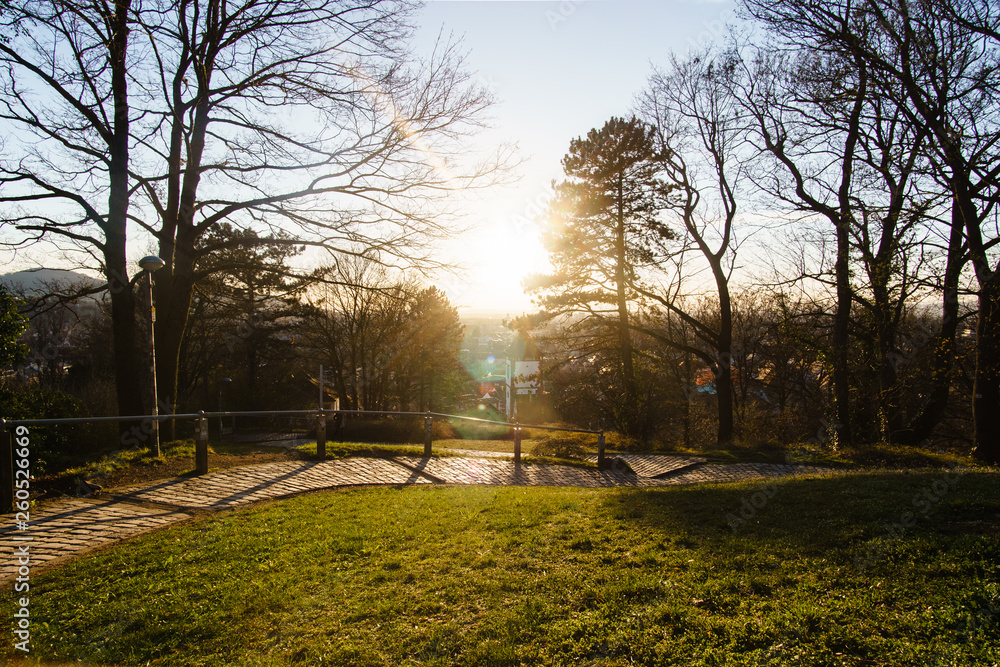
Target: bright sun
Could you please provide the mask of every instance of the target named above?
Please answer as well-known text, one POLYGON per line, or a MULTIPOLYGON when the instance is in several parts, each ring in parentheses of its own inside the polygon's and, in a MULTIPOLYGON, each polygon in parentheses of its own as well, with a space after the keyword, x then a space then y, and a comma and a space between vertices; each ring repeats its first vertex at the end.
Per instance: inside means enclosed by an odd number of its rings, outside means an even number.
POLYGON ((522 282, 528 275, 549 271, 548 256, 540 241, 537 226, 532 223, 494 221, 467 232, 457 244, 457 261, 466 267, 467 271, 463 277, 449 284, 448 291, 454 303, 463 309, 482 311, 501 311, 512 315, 534 310, 529 296, 523 292, 522 282))

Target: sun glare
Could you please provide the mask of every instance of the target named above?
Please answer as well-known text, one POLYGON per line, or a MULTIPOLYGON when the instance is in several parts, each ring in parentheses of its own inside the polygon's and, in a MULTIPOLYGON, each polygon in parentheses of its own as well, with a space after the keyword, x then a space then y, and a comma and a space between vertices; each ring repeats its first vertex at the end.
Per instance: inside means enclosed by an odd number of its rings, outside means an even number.
POLYGON ((459 308, 481 311, 500 311, 512 314, 518 314, 534 310, 530 297, 523 292, 522 281, 533 273, 546 272, 549 268, 547 255, 538 236, 538 229, 531 225, 496 222, 470 231, 459 241, 458 262, 466 268, 466 274, 454 283, 448 291, 459 308))

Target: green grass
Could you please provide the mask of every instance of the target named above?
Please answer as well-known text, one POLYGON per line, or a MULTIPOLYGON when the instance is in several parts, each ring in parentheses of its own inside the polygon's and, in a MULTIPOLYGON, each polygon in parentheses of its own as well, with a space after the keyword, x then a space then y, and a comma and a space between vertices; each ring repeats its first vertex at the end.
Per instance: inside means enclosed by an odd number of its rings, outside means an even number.
MULTIPOLYGON (((440 448, 501 453, 514 454, 514 440, 485 440, 444 439, 432 441, 435 449, 440 448)), ((542 438, 523 438, 521 445, 522 455, 530 452, 536 444, 540 442, 542 438)), ((598 452, 596 438, 590 447, 584 447, 594 453, 598 452)))
MULTIPOLYGON (((434 440, 433 444, 435 448, 442 448, 505 453, 513 455, 514 449, 514 444, 513 440, 485 440, 463 439, 443 439, 439 440, 434 440)), ((522 452, 528 451, 527 440, 522 440, 522 452)))
MULTIPOLYGON (((205 518, 125 544, 32 578, 32 659, 112 665, 986 665, 1000 662, 1000 508, 998 472, 855 473, 827 478, 657 489, 602 489, 490 487, 384 488, 321 493, 205 518)), ((10 640, 0 650, 13 653, 10 640)))
MULTIPOLYGON (((737 443, 726 449, 689 449, 674 447, 654 452, 670 455, 696 456, 707 457, 711 462, 722 463, 752 462, 805 464, 842 468, 938 468, 948 466, 974 466, 978 464, 967 454, 893 445, 871 444, 854 448, 844 448, 834 451, 826 447, 809 444, 793 444, 782 447, 761 448, 755 443, 737 443)), ((435 439, 433 447, 506 453, 513 454, 513 440, 443 440, 435 439)), ((528 453, 547 436, 578 441, 583 449, 592 453, 597 451, 596 437, 585 434, 566 434, 535 430, 522 440, 522 453, 528 453)), ((616 434, 608 433, 607 453, 636 451, 635 444, 631 447, 616 434)))
MULTIPOLYGON (((412 445, 361 443, 353 442, 335 442, 327 441, 326 446, 326 455, 328 459, 338 459, 352 457, 364 457, 387 458, 397 456, 423 456, 424 446, 412 445)), ((315 457, 317 453, 317 443, 313 441, 293 448, 306 457, 315 457)), ((434 452, 431 454, 435 456, 448 455, 441 452, 434 452)))

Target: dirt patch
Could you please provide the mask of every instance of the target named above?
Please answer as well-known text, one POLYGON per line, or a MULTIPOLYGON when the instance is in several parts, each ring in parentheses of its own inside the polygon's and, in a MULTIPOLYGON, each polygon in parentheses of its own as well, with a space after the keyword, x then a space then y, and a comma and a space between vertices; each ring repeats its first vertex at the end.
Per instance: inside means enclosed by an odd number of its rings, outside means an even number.
MULTIPOLYGON (((194 467, 194 457, 166 459, 165 461, 155 460, 137 461, 127 467, 118 469, 98 479, 91 480, 105 490, 146 484, 175 477, 193 471, 194 467)), ((209 453, 209 470, 223 469, 277 462, 301 460, 302 456, 299 452, 280 448, 262 448, 257 450, 239 454, 209 453)), ((80 485, 79 480, 64 476, 52 479, 42 480, 34 488, 42 493, 43 497, 66 495, 84 495, 93 490, 80 485)))
MULTIPOLYGON (((104 477, 101 485, 106 489, 138 485, 173 477, 194 470, 194 458, 184 458, 164 461, 149 461, 117 470, 104 477)), ((209 454, 209 470, 221 469, 301 459, 299 453, 277 448, 264 451, 257 451, 239 455, 217 454, 209 454)))

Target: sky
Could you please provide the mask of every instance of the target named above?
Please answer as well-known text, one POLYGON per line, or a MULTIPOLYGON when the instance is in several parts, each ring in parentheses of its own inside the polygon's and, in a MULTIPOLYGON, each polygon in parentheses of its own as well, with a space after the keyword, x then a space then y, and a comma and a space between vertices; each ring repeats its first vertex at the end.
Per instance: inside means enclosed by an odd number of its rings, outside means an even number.
POLYGON ((529 0, 429 0, 417 20, 420 25, 412 46, 417 54, 428 54, 440 32, 462 38, 468 66, 477 80, 492 90, 498 102, 492 113, 494 129, 482 137, 483 146, 505 141, 516 142, 522 163, 516 184, 498 189, 468 211, 468 233, 441 248, 444 254, 468 267, 462 276, 438 276, 437 281, 460 311, 493 311, 514 315, 533 310, 530 298, 522 292, 521 282, 526 275, 546 271, 547 261, 535 219, 548 200, 551 181, 563 178, 560 163, 573 139, 601 126, 613 116, 627 116, 655 66, 666 66, 672 52, 682 54, 721 38, 725 22, 735 20, 736 3, 674 0, 566 0, 558 3, 529 0))
MULTIPOLYGON (((440 287, 463 314, 485 313, 516 315, 535 310, 521 286, 524 277, 549 269, 536 220, 549 200, 552 181, 562 179, 560 162, 573 139, 601 126, 613 116, 629 116, 635 97, 642 91, 655 65, 664 66, 672 53, 683 54, 723 38, 725 22, 735 20, 736 3, 730 1, 666 0, 428 0, 415 19, 417 29, 410 46, 416 57, 429 57, 439 36, 460 40, 467 55, 466 66, 473 79, 491 91, 497 102, 491 111, 493 129, 478 136, 478 150, 489 151, 504 142, 516 144, 521 162, 513 184, 492 190, 467 207, 462 223, 469 230, 459 238, 441 243, 441 261, 465 267, 462 273, 433 276, 430 281, 440 287)), ((0 261, 9 272, 33 267, 61 265, 44 245, 15 256, 0 252, 0 261)), ((151 240, 132 239, 129 252, 137 257, 156 251, 151 240)))

